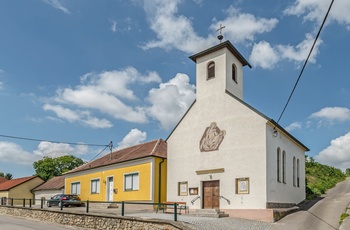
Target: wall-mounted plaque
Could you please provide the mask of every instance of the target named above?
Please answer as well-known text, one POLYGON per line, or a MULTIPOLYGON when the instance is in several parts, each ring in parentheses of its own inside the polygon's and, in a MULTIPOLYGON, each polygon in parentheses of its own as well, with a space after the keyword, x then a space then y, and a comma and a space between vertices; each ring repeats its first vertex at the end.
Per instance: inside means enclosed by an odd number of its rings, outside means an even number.
POLYGON ((226 131, 224 130, 220 130, 220 128, 218 128, 216 122, 212 122, 209 127, 206 128, 204 132, 200 141, 200 151, 203 152, 213 151, 218 150, 221 143, 224 138, 226 131))
POLYGON ((188 194, 188 185, 187 181, 185 182, 178 182, 178 195, 181 196, 187 196, 188 194))
POLYGON ((249 178, 236 178, 236 194, 249 194, 249 190, 250 186, 249 182, 249 178))
POLYGON ((194 187, 196 188, 189 188, 189 194, 192 195, 198 195, 198 187, 194 187))

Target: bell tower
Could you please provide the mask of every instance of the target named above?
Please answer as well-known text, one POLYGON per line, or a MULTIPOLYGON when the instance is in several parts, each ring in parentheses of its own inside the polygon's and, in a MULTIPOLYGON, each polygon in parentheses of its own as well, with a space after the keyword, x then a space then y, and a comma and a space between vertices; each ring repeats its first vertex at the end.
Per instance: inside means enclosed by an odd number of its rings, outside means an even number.
MULTIPOLYGON (((220 31, 218 38, 221 43, 210 48, 191 56, 190 59, 196 63, 196 101, 205 100, 210 100, 210 98, 226 92, 226 91, 240 99, 243 100, 243 67, 247 65, 251 68, 251 66, 248 62, 229 41, 221 42, 222 36, 220 31)), ((220 30, 225 27, 220 26, 220 30)))

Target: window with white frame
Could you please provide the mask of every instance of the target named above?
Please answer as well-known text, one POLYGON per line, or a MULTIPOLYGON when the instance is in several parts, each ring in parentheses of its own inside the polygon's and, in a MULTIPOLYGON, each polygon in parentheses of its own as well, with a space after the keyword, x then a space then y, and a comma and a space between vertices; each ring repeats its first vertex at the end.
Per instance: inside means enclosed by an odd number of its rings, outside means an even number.
POLYGON ((91 194, 96 194, 100 193, 100 179, 95 179, 91 180, 91 194))
POLYGON ((74 194, 79 195, 80 193, 80 182, 73 182, 75 183, 71 183, 71 194, 74 194))
POLYGON ((124 177, 124 190, 126 191, 130 191, 139 190, 139 173, 133 173, 129 174, 125 174, 124 177))

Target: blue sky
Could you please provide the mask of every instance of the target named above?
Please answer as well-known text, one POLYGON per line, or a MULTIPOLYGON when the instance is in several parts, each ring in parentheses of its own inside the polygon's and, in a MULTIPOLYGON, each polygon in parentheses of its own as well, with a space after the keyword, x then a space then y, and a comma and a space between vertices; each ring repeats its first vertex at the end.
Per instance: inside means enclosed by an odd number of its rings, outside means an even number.
MULTIPOLYGON (((218 43, 216 30, 222 23, 224 40, 230 40, 254 68, 244 68, 244 100, 270 118, 277 120, 295 83, 329 5, 330 1, 299 0, 275 1, 232 0, 228 1, 190 0, 132 0, 128 1, 56 0, 5 0, 0 2, 0 125, 0 135, 5 135, 65 142, 108 145, 111 140, 116 149, 159 138, 165 139, 195 98, 195 64, 187 57, 218 43)), ((349 76, 350 44, 350 0, 337 0, 334 4, 314 51, 291 100, 280 122, 294 136, 310 148, 309 156, 313 156, 317 161, 343 169, 350 168, 350 80, 349 76)), ((99 154, 103 147, 19 140, 0 136, 0 171, 19 177, 35 174, 31 164, 45 156, 55 157, 70 153, 87 161, 99 154)))

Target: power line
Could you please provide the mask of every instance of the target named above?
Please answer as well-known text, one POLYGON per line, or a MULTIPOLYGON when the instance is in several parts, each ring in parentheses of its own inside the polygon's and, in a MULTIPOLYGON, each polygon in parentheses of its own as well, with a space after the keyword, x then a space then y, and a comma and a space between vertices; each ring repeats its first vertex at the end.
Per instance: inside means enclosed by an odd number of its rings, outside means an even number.
POLYGON ((106 147, 101 151, 94 157, 88 162, 90 162, 94 160, 96 158, 103 152, 107 149, 106 148, 110 146, 111 145, 106 145, 108 146, 104 146, 106 147))
POLYGON ((0 134, 0 137, 15 139, 30 141, 43 142, 60 143, 73 145, 77 145, 92 146, 107 147, 110 145, 92 144, 81 143, 67 142, 58 141, 46 140, 36 139, 32 138, 20 137, 16 136, 4 135, 0 134))
POLYGON ((320 28, 317 34, 313 44, 311 48, 307 58, 305 61, 298 78, 288 99, 281 114, 280 115, 277 121, 278 124, 283 115, 286 109, 293 94, 300 79, 302 75, 311 54, 316 43, 320 34, 325 23, 329 13, 333 4, 334 0, 332 0, 332 1, 325 16, 320 28))

